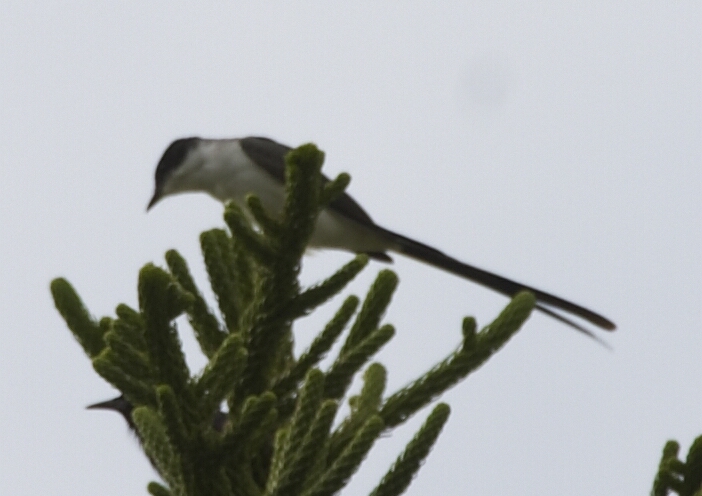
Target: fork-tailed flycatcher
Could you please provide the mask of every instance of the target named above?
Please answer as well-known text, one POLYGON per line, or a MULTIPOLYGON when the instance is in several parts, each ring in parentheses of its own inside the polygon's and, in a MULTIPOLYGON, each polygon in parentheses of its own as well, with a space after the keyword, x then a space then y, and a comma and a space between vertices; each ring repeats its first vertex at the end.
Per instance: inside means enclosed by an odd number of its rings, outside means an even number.
MULTIPOLYGON (((89 405, 86 409, 110 410, 120 413, 126 421, 129 428, 134 434, 142 445, 143 440, 132 418, 132 413, 134 409, 133 405, 123 396, 119 397, 106 401, 89 405)), ((217 411, 212 420, 212 428, 219 433, 223 432, 227 422, 227 415, 221 411, 217 411)), ((158 466, 154 459, 147 455, 152 465, 157 472, 160 473, 158 466)))
MULTIPOLYGON (((236 139, 205 139, 191 137, 176 140, 168 146, 158 164, 155 174, 155 191, 148 205, 147 211, 164 197, 183 192, 204 192, 223 202, 233 200, 243 207, 245 198, 250 193, 256 194, 269 212, 281 211, 284 201, 285 156, 293 149, 267 138, 251 137, 236 139)), ((339 249, 366 254, 380 261, 391 262, 388 251, 400 253, 485 286, 510 297, 522 290, 531 291, 537 299, 537 309, 591 336, 592 332, 581 325, 553 310, 557 309, 585 320, 605 330, 615 330, 615 324, 606 318, 586 308, 556 296, 461 262, 436 249, 377 225, 352 197, 344 193, 320 213, 309 246, 339 249)))

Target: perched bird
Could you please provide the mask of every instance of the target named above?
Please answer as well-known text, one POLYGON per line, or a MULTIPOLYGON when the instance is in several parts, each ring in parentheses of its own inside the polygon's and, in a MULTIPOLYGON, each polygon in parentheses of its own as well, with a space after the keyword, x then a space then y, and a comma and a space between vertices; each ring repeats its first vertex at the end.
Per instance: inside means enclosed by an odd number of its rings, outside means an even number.
MULTIPOLYGON (((125 420, 129 428, 139 441, 140 444, 143 444, 143 440, 132 418, 133 405, 125 397, 121 395, 113 399, 98 403, 92 404, 86 407, 88 409, 98 409, 115 411, 121 414, 125 420)), ((222 432, 227 422, 227 416, 223 411, 218 411, 213 418, 212 423, 212 428, 218 432, 222 432)), ((159 471, 158 466, 152 458, 147 454, 151 464, 158 473, 159 471)))
MULTIPOLYGON (((132 419, 132 412, 134 408, 132 404, 122 395, 121 395, 113 399, 98 403, 92 404, 86 407, 88 409, 98 409, 115 411, 121 414, 127 423, 128 426, 141 441, 138 431, 132 419)), ((227 421, 227 416, 224 412, 220 411, 215 414, 215 415, 212 421, 212 428, 218 432, 222 432, 227 421)))
POLYGON ((132 413, 134 407, 125 397, 121 395, 113 399, 98 403, 92 404, 86 407, 88 409, 99 409, 115 411, 121 414, 127 423, 130 430, 141 440, 139 433, 132 419, 131 413, 132 413))
MULTIPOLYGON (((223 202, 232 200, 244 207, 247 194, 256 194, 269 212, 280 212, 284 202, 285 155, 293 149, 267 138, 251 137, 236 139, 205 139, 191 137, 179 139, 170 144, 159 161, 155 174, 155 191, 147 207, 147 211, 164 197, 185 192, 204 192, 223 202)), ((345 192, 320 213, 310 243, 312 247, 339 249, 357 253, 365 253, 377 260, 391 262, 388 251, 405 255, 487 287, 510 297, 523 290, 531 291, 536 297, 538 310, 592 337, 593 333, 581 324, 555 311, 556 309, 589 322, 605 330, 615 330, 615 324, 600 314, 554 295, 461 262, 432 247, 377 225, 359 204, 345 192)))
MULTIPOLYGON (((89 409, 98 409, 115 411, 121 414, 127 423, 129 428, 137 438, 140 444, 143 444, 143 440, 132 419, 131 415, 134 408, 132 404, 122 395, 111 400, 93 404, 86 407, 89 409)), ((265 485, 271 458, 273 454, 273 439, 272 435, 269 441, 261 444, 259 452, 253 454, 251 458, 251 465, 252 475, 259 485, 265 485)), ((212 419, 212 429, 219 433, 224 433, 229 421, 227 414, 221 410, 216 412, 212 419)), ((158 465, 152 457, 146 454, 153 468, 165 479, 168 479, 160 471, 158 465)), ((233 446, 230 444, 224 444, 227 449, 233 446)))

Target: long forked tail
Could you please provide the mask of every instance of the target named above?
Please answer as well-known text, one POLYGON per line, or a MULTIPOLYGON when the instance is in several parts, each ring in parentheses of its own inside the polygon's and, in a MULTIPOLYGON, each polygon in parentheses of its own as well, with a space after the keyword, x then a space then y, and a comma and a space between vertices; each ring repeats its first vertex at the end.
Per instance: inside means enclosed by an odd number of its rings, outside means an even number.
POLYGON ((614 323, 600 314, 574 303, 551 294, 461 262, 429 246, 385 229, 381 228, 394 243, 397 252, 467 279, 510 297, 516 295, 519 291, 526 290, 534 294, 538 302, 536 309, 596 339, 595 335, 591 331, 567 317, 547 307, 554 308, 587 321, 596 326, 608 331, 613 331, 616 327, 614 323))

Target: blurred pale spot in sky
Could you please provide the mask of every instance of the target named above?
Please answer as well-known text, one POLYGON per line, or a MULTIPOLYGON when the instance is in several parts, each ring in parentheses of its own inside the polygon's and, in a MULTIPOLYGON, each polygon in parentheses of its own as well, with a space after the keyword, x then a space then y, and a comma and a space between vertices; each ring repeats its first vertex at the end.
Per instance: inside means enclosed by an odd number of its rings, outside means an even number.
POLYGON ((462 79, 461 90, 461 96, 467 103, 477 106, 492 108, 501 107, 509 97, 510 88, 513 83, 514 77, 506 58, 497 54, 486 54, 475 57, 468 61, 465 75, 462 79))

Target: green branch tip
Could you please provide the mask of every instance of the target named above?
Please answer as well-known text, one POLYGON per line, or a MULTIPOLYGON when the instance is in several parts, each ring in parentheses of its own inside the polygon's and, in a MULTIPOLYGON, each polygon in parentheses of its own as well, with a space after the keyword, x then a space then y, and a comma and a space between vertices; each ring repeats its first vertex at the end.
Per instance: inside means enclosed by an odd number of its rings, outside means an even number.
POLYGON ((326 206, 341 196, 349 184, 351 179, 349 174, 341 173, 332 181, 325 184, 320 201, 321 205, 326 206))
POLYGON ((518 293, 514 297, 502 311, 495 320, 479 333, 478 338, 481 344, 487 346, 494 352, 507 342, 516 332, 529 317, 536 305, 536 298, 531 292, 523 291, 518 293))
POLYGON ((148 492, 153 496, 172 496, 172 493, 165 487, 155 482, 150 482, 147 487, 148 492))
POLYGON ((432 411, 422 426, 405 448, 404 452, 398 457, 393 465, 383 478, 378 486, 372 491, 371 496, 395 496, 404 492, 409 485, 433 447, 450 414, 450 407, 444 403, 439 403, 432 411))
POLYGON ((102 327, 91 317, 77 293, 68 281, 63 278, 56 278, 51 283, 50 288, 55 306, 78 342, 90 358, 97 356, 105 347, 103 336, 106 330, 102 327))
POLYGON ((156 318, 166 321, 170 321, 181 315, 194 301, 193 296, 182 288, 175 280, 172 275, 162 269, 151 264, 147 264, 139 271, 139 305, 141 310, 147 317, 156 318))
POLYGON ((307 144, 304 144, 290 151, 286 157, 286 163, 295 167, 307 169, 311 172, 319 171, 324 161, 325 156, 324 152, 320 151, 312 142, 307 144))
POLYGON ((379 416, 374 415, 359 429, 354 437, 328 470, 321 476, 317 482, 309 491, 305 493, 305 496, 320 496, 334 494, 346 484, 351 476, 357 469, 360 464, 383 430, 385 425, 379 416))

